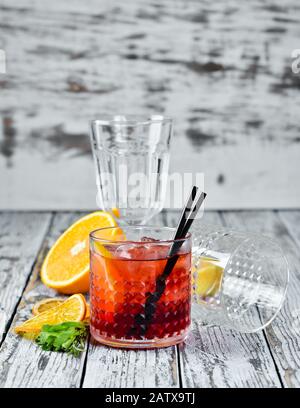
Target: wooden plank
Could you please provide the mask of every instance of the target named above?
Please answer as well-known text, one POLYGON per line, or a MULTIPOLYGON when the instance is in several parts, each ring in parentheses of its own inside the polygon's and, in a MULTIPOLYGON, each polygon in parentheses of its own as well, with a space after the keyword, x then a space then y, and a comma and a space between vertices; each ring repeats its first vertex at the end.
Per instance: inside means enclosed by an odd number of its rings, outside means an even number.
POLYGON ((300 387, 300 300, 299 296, 300 290, 300 270, 299 245, 295 241, 299 235, 299 213, 290 213, 280 212, 280 216, 276 213, 267 211, 252 212, 243 211, 235 213, 233 212, 225 213, 226 222, 234 227, 238 227, 244 230, 254 231, 266 234, 271 236, 277 240, 283 249, 289 261, 290 273, 290 281, 287 293, 287 298, 281 311, 272 324, 265 329, 266 336, 271 349, 271 352, 284 386, 289 387, 300 387))
POLYGON ((0 314, 0 344, 3 336, 21 296, 35 261, 37 252, 41 245, 50 222, 51 214, 47 213, 20 213, 9 212, 0 214, 0 314))
MULTIPOLYGON (((15 335, 12 330, 14 326, 24 320, 30 315, 31 309, 34 303, 44 297, 53 296, 57 296, 56 292, 44 286, 39 279, 40 266, 47 251, 54 241, 68 225, 70 225, 78 215, 72 214, 59 214, 54 217, 50 232, 46 239, 40 252, 30 280, 27 286, 9 332, 0 350, 0 387, 24 387, 28 388, 33 387, 77 387, 80 385, 81 375, 85 357, 84 352, 79 359, 63 354, 43 351, 37 345, 30 341, 15 335)), ((14 242, 14 248, 16 248, 16 242, 14 242)), ((31 219, 29 215, 26 216, 31 219)))
POLYGON ((279 211, 278 214, 280 218, 281 219, 288 229, 290 234, 294 239, 300 247, 300 211, 298 210, 296 211, 279 211))
MULTIPOLYGON (((185 345, 179 345, 182 386, 187 387, 280 387, 280 382, 277 374, 265 339, 262 333, 254 334, 242 334, 219 327, 206 325, 193 318, 193 325, 191 333, 185 345)), ((220 225, 222 221, 218 213, 206 212, 202 221, 195 221, 196 223, 203 222, 216 225, 220 225)))
POLYGON ((85 378, 83 383, 83 387, 94 388, 104 388, 113 387, 117 388, 138 387, 144 388, 151 387, 179 387, 179 380, 177 366, 177 355, 175 347, 153 350, 128 350, 114 349, 100 345, 92 340, 89 347, 85 378))
MULTIPOLYGON (((179 387, 178 363, 176 347, 170 347, 165 349, 149 350, 119 350, 106 347, 91 341, 89 348, 83 387, 101 388, 105 387, 179 387)), ((163 225, 165 218, 165 212, 150 220, 153 225, 163 225)))

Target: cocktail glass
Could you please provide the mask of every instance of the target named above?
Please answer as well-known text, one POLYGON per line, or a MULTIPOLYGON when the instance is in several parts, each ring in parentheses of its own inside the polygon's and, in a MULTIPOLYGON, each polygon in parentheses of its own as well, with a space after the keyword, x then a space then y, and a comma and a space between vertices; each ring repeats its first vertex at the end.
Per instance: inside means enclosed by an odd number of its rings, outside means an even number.
POLYGON ((168 277, 164 277, 164 271, 174 239, 175 229, 139 226, 128 226, 121 229, 117 227, 100 229, 90 233, 90 269, 91 273, 90 282, 91 315, 90 328, 92 336, 101 343, 116 347, 137 348, 143 348, 164 347, 180 343, 186 338, 191 320, 190 314, 191 308, 191 234, 180 240, 182 244, 177 254, 178 258, 172 271, 168 277))

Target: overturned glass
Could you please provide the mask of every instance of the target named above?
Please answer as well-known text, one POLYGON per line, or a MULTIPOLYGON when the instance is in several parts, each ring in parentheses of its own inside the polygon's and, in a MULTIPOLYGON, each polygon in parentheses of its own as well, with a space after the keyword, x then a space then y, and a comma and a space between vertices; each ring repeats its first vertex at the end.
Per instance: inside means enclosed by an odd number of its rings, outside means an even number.
POLYGON ((223 326, 242 332, 256 332, 271 323, 278 313, 285 299, 289 277, 288 263, 282 250, 275 241, 262 235, 233 231, 225 228, 207 225, 200 223, 195 223, 192 231, 193 243, 192 290, 193 294, 192 307, 192 317, 203 322, 223 326))

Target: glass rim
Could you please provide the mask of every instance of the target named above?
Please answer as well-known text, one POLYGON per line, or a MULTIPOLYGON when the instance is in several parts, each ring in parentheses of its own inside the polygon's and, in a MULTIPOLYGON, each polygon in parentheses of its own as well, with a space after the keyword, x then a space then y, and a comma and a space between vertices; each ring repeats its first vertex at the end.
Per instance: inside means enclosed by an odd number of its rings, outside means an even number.
MULTIPOLYGON (((125 244, 143 245, 147 244, 147 245, 151 244, 156 245, 163 243, 164 244, 171 244, 175 242, 183 242, 190 239, 192 235, 189 231, 184 238, 171 239, 151 241, 144 240, 146 241, 124 240, 111 240, 103 238, 100 238, 94 235, 97 232, 106 230, 111 229, 119 229, 117 228, 123 229, 119 226, 115 226, 113 227, 109 227, 99 228, 90 232, 89 234, 89 238, 94 241, 101 242, 112 245, 125 244)), ((173 227, 164 227, 156 226, 148 225, 150 226, 138 225, 132 226, 125 226, 124 229, 139 229, 143 228, 150 229, 154 229, 167 231, 171 231, 175 232, 177 228, 173 227)))
POLYGON ((143 126, 153 124, 173 123, 173 120, 170 116, 158 115, 150 115, 153 116, 160 116, 161 118, 146 119, 141 115, 123 115, 126 117, 130 119, 128 120, 116 119, 112 116, 107 115, 100 119, 95 119, 91 120, 91 125, 98 125, 107 126, 111 125, 126 126, 143 126))

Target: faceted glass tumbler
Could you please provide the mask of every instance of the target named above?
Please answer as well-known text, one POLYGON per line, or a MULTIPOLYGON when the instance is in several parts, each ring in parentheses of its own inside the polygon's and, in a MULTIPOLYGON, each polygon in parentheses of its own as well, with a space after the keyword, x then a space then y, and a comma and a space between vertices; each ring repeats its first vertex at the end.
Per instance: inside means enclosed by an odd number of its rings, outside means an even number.
POLYGON ((191 300, 191 236, 178 240, 181 244, 180 248, 176 254, 177 258, 174 265, 169 274, 165 271, 166 262, 172 257, 169 253, 174 241, 175 230, 171 228, 147 227, 141 226, 120 227, 99 229, 90 234, 90 288, 91 310, 90 328, 92 336, 98 341, 109 346, 132 348, 143 348, 164 347, 180 343, 186 338, 190 324, 191 300))
POLYGON ((267 237, 255 234, 242 233, 199 223, 195 223, 193 229, 193 265, 192 269, 193 301, 193 316, 201 321, 227 327, 242 332, 255 332, 267 326, 275 317, 279 311, 285 298, 289 277, 289 271, 287 261, 282 250, 275 241, 267 237))
POLYGON ((100 208, 109 211, 116 208, 119 214, 119 222, 129 225, 144 224, 163 209, 167 185, 170 141, 172 133, 172 119, 159 115, 153 115, 149 117, 123 116, 119 115, 95 120, 91 124, 91 142, 96 171, 97 201, 100 208))

